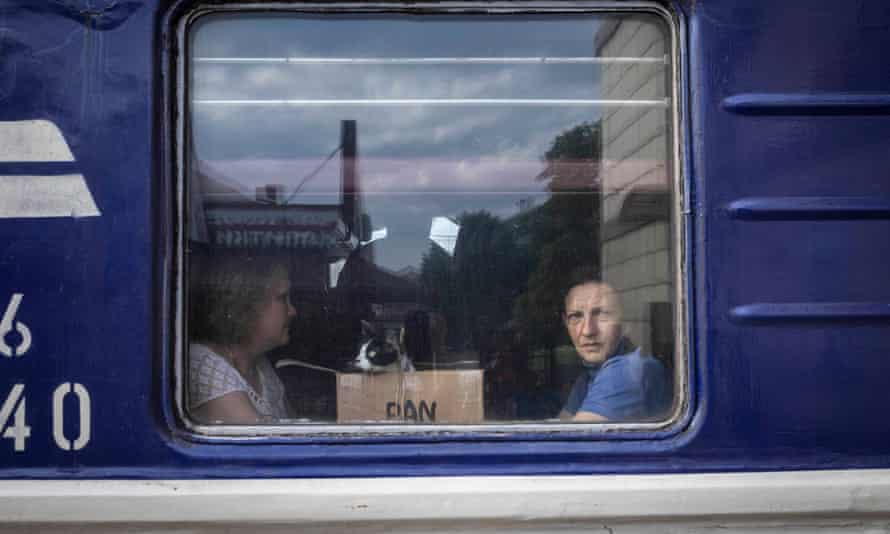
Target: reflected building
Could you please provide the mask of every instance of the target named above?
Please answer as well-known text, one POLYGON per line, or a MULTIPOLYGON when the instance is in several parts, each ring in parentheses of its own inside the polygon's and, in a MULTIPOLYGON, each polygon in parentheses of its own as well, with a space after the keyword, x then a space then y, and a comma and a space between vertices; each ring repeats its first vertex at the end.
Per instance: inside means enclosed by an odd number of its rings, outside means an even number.
POLYGON ((645 19, 624 18, 605 21, 595 37, 597 57, 638 58, 635 62, 611 62, 602 73, 603 99, 664 101, 658 104, 613 107, 605 110, 602 120, 602 165, 601 236, 602 244, 601 269, 604 279, 620 291, 624 308, 625 329, 634 342, 669 362, 673 354, 672 309, 671 241, 670 228, 671 197, 670 100, 672 93, 668 68, 669 54, 663 28, 645 19))
MULTIPOLYGON (((335 286, 344 262, 370 238, 369 224, 362 212, 362 196, 358 181, 356 123, 341 120, 341 174, 337 201, 333 203, 294 203, 290 201, 296 191, 287 198, 284 186, 272 184, 257 186, 254 194, 245 190, 244 186, 197 158, 193 162, 193 179, 190 183, 190 237, 193 244, 204 244, 214 249, 243 250, 287 255, 295 259, 292 286, 298 292, 315 292, 335 286)), ((365 251, 366 258, 371 251, 365 251)))

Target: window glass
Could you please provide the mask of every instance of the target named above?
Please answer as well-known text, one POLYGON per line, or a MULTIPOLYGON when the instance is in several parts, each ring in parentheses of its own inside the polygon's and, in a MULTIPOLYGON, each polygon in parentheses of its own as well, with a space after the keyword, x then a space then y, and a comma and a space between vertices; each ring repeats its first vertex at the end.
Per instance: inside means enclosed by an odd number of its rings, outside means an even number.
POLYGON ((184 402, 191 419, 206 424, 314 424, 318 423, 473 424, 528 422, 653 422, 666 420, 676 403, 675 288, 672 214, 675 209, 672 60, 670 29, 662 17, 645 13, 401 15, 218 12, 201 16, 187 28, 186 162, 187 309, 184 402))

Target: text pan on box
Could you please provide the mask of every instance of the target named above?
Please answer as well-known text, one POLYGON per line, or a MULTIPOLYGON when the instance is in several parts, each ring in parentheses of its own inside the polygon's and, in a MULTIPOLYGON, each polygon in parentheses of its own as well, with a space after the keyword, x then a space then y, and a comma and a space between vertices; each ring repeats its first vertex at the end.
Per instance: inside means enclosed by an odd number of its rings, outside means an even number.
POLYGON ((481 423, 483 418, 483 370, 436 370, 402 373, 365 374, 361 373, 348 374, 340 373, 337 377, 337 417, 339 423, 396 422, 427 424, 468 424, 481 423))

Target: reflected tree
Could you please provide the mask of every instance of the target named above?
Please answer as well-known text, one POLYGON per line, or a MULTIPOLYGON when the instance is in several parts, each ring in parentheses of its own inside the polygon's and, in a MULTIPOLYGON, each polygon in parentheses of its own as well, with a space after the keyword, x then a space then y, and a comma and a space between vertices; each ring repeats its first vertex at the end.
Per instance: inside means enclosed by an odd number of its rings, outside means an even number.
POLYGON ((449 344, 459 349, 475 349, 484 350, 490 333, 510 319, 513 302, 523 290, 527 271, 527 261, 517 244, 513 226, 485 211, 463 213, 457 220, 461 227, 453 257, 433 243, 422 259, 420 279, 426 303, 443 312, 448 323, 449 344))
POLYGON ((485 353, 488 334, 509 325, 524 332, 530 349, 554 349, 564 334, 559 315, 561 300, 569 273, 578 268, 597 269, 600 264, 600 202, 601 128, 599 122, 586 122, 565 131, 556 137, 544 157, 545 168, 537 177, 546 183, 551 196, 544 204, 507 219, 501 219, 485 211, 463 213, 457 220, 461 227, 453 257, 433 243, 422 259, 420 279, 426 304, 442 312, 448 321, 449 345, 459 349, 477 349, 485 353))
POLYGON ((546 182, 551 195, 544 204, 517 217, 515 223, 520 240, 527 243, 531 269, 526 290, 517 300, 513 310, 514 319, 528 335, 529 345, 534 348, 554 348, 564 335, 559 316, 562 296, 569 273, 578 268, 598 270, 600 263, 600 241, 599 230, 600 210, 601 122, 584 122, 564 132, 555 138, 544 157, 545 167, 537 178, 546 182))
POLYGON ((463 325, 464 340, 469 340, 473 348, 484 349, 492 331, 509 320, 513 303, 523 289, 525 274, 525 259, 521 256, 516 243, 516 237, 510 225, 485 211, 462 214, 459 221, 461 228, 454 255, 454 274, 463 325))
POLYGON ((454 330, 453 325, 458 324, 459 319, 454 278, 452 257, 436 243, 430 243, 429 249, 423 256, 421 262, 420 282, 423 301, 432 309, 436 310, 443 314, 449 329, 446 344, 454 345, 454 330))

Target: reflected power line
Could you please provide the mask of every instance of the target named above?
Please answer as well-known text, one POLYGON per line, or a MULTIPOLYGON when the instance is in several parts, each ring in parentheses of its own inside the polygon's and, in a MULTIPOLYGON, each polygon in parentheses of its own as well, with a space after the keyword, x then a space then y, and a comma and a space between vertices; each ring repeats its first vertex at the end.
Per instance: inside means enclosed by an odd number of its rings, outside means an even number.
POLYGON ((284 204, 289 204, 292 199, 297 195, 303 186, 316 176, 333 157, 342 149, 342 145, 338 145, 316 168, 305 176, 284 202, 284 204))

